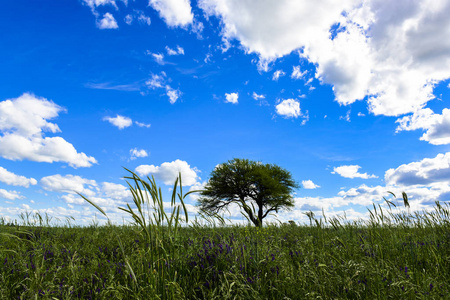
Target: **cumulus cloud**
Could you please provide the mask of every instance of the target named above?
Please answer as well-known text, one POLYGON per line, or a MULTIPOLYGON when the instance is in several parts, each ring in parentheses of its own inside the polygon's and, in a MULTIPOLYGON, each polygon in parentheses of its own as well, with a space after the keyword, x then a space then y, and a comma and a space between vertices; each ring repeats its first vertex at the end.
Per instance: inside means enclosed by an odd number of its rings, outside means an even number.
POLYGON ((169 103, 173 104, 181 97, 182 93, 179 89, 175 89, 170 86, 171 85, 165 84, 166 80, 166 76, 167 76, 165 72, 161 72, 160 75, 156 74, 152 74, 152 76, 148 81, 147 79, 146 84, 149 88, 154 89, 158 89, 163 88, 166 90, 166 94, 169 99, 169 103))
POLYGON ((426 108, 415 112, 414 114, 406 116, 395 121, 400 124, 399 125, 396 130, 396 132, 423 129, 425 132, 420 139, 421 140, 429 142, 430 144, 437 145, 450 144, 450 109, 445 108, 442 110, 442 114, 435 114, 430 108, 426 108))
POLYGON ((130 150, 130 159, 133 160, 137 158, 147 157, 148 155, 148 153, 143 149, 138 150, 137 148, 134 148, 130 150))
POLYGON ((102 188, 102 192, 107 198, 111 198, 115 200, 122 200, 131 198, 131 193, 129 189, 126 186, 119 184, 107 182, 103 182, 101 186, 102 188))
POLYGON ((322 83, 332 85, 337 102, 347 105, 359 100, 367 100, 370 112, 377 115, 396 116, 416 111, 424 107, 427 102, 434 98, 433 87, 439 82, 450 78, 450 17, 450 2, 429 0, 397 1, 368 0, 363 2, 359 0, 322 0, 309 3, 288 0, 259 2, 231 0, 200 0, 199 5, 208 16, 217 16, 222 22, 222 35, 225 40, 237 39, 248 53, 257 53, 260 58, 259 68, 267 70, 267 63, 298 49, 300 55, 316 65, 316 77, 322 83))
POLYGON ((17 175, 9 171, 2 167, 0 167, 0 181, 7 184, 7 185, 20 186, 28 188, 30 184, 31 185, 36 185, 37 183, 36 179, 32 178, 27 178, 24 176, 17 175))
POLYGON ((176 90, 172 88, 168 85, 166 85, 166 93, 169 98, 169 102, 172 104, 173 104, 181 97, 182 93, 179 89, 176 89, 176 90))
POLYGON ((288 100, 284 100, 276 106, 276 113, 280 115, 289 118, 296 118, 300 116, 301 116, 300 103, 297 101, 293 99, 286 99, 288 100))
POLYGON ((374 175, 370 175, 366 173, 359 173, 358 171, 361 167, 358 165, 342 165, 344 166, 334 167, 332 174, 338 174, 346 178, 360 178, 365 179, 374 178, 378 178, 378 177, 374 175))
POLYGON ((160 16, 165 22, 169 27, 177 27, 175 26, 185 27, 188 25, 193 23, 193 15, 191 9, 190 0, 149 0, 149 6, 158 11, 160 16))
POLYGON ((133 122, 132 121, 130 118, 119 115, 116 115, 116 117, 110 117, 108 116, 103 118, 104 121, 108 121, 109 122, 113 125, 117 127, 121 130, 132 125, 133 122))
POLYGON ((160 88, 162 88, 164 84, 166 75, 166 73, 162 71, 160 75, 156 74, 152 74, 151 78, 150 79, 146 81, 146 85, 153 89, 160 88))
POLYGON ((0 189, 0 198, 2 198, 10 200, 22 199, 23 197, 16 191, 9 191, 2 189, 0 189))
POLYGON ((306 70, 302 72, 301 71, 300 66, 293 66, 293 70, 291 74, 291 78, 294 79, 299 79, 303 78, 306 74, 307 72, 306 70))
POLYGON ((167 52, 167 54, 171 56, 176 55, 184 55, 184 49, 178 45, 176 49, 171 49, 170 47, 166 46, 165 48, 167 52))
POLYGON ((320 186, 315 184, 313 181, 309 180, 304 180, 303 179, 302 184, 305 189, 315 189, 320 187, 320 186))
POLYGON ((79 176, 71 175, 67 175, 63 176, 59 174, 53 175, 44 177, 40 179, 40 184, 45 190, 55 192, 61 192, 73 194, 80 193, 86 196, 94 196, 96 191, 92 190, 98 186, 95 180, 90 180, 83 178, 79 176))
POLYGON ((169 185, 173 185, 180 171, 182 176, 182 182, 183 186, 190 186, 196 184, 198 176, 197 174, 199 171, 195 167, 191 168, 189 164, 185 161, 177 159, 177 160, 170 162, 163 162, 160 166, 148 165, 140 165, 134 170, 141 176, 153 175, 157 180, 161 180, 164 184, 169 185))
POLYGON ((65 109, 44 98, 40 98, 30 94, 26 93, 16 99, 10 99, 0 102, 0 144, 0 154, 3 158, 11 160, 21 160, 26 159, 39 162, 65 162, 74 167, 90 167, 93 163, 97 163, 94 157, 89 157, 84 153, 78 153, 72 144, 69 143, 60 137, 44 137, 44 132, 56 133, 61 131, 57 124, 47 121, 57 117, 65 109))
POLYGON ((286 73, 281 70, 276 70, 273 74, 272 80, 276 81, 281 77, 285 75, 286 73))
POLYGON ((106 13, 102 16, 104 17, 97 22, 97 27, 100 29, 117 29, 118 27, 118 25, 113 15, 109 13, 106 13))
POLYGON ((47 191, 64 194, 60 197, 69 205, 83 205, 88 206, 89 204, 81 197, 76 193, 79 193, 86 197, 106 211, 117 212, 117 207, 124 204, 131 199, 131 193, 126 186, 119 184, 108 182, 104 182, 99 184, 94 180, 87 179, 80 176, 72 175, 63 175, 57 174, 51 176, 43 177, 40 181, 41 186, 47 191))
POLYGON ((161 65, 164 65, 164 55, 160 53, 152 53, 152 55, 156 62, 161 65))
POLYGON ((228 103, 237 104, 238 102, 238 93, 225 93, 226 101, 224 101, 228 103))
POLYGON ((433 158, 426 158, 420 161, 402 165, 394 169, 392 168, 386 171, 385 178, 386 183, 392 185, 417 185, 415 184, 426 185, 432 183, 445 183, 450 184, 450 152, 443 154, 439 154, 433 158))

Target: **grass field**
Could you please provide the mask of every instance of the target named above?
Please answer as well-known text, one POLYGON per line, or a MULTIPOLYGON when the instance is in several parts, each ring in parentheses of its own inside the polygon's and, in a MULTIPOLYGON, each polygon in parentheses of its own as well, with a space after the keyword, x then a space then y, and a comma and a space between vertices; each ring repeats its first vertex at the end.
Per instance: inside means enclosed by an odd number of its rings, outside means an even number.
MULTIPOLYGON (((161 208, 162 201, 155 186, 136 181, 133 207, 123 208, 133 217, 135 224, 128 226, 111 225, 79 227, 70 224, 53 226, 38 214, 23 215, 19 223, 13 224, 0 221, 0 299, 450 299, 450 205, 436 203, 433 211, 412 214, 405 208, 399 212, 374 206, 370 211, 370 220, 350 222, 341 217, 315 219, 310 212, 311 226, 292 224, 267 225, 261 228, 241 226, 202 225, 192 220, 188 226, 181 226, 184 194, 178 193, 179 203, 172 201, 173 213, 165 213, 161 208), (145 207, 152 202, 145 199, 141 189, 148 192, 153 200, 153 207, 145 207)), ((174 201, 177 188, 175 183, 174 201)))

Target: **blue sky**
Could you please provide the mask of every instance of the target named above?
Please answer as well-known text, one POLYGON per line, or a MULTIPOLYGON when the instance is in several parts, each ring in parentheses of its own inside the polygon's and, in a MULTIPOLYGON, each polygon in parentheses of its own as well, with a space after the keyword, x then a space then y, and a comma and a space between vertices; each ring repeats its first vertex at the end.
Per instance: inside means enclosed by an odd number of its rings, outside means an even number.
MULTIPOLYGON (((179 170, 188 189, 202 188, 215 166, 236 157, 276 164, 287 169, 301 185, 295 196, 295 210, 278 214, 278 220, 307 221, 304 212, 311 210, 320 216, 322 208, 327 215, 346 214, 349 219, 367 218, 367 206, 381 201, 388 191, 409 193, 412 210, 430 209, 435 201, 450 200, 450 19, 450 1, 323 0, 312 3, 306 1, 170 0, 100 0, 32 1, 6 1, 0 13, 1 64, 0 97, 0 216, 12 220, 23 211, 39 211, 61 219, 72 215, 79 224, 89 224, 97 212, 78 197, 75 192, 84 194, 105 209, 113 221, 121 222, 123 216, 117 208, 132 200, 122 176, 128 175, 122 167, 156 178, 168 197, 170 188, 179 170)), ((234 207, 229 218, 233 223, 244 219, 234 207)), ((196 215, 195 196, 188 199, 190 216, 196 215)))

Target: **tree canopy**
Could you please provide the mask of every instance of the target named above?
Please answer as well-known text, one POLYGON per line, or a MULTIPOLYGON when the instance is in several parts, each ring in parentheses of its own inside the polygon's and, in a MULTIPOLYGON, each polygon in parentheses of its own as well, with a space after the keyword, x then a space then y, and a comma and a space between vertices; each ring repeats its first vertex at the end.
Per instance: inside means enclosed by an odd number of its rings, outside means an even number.
POLYGON ((207 184, 202 192, 198 204, 201 210, 207 213, 217 213, 226 208, 231 204, 235 203, 239 205, 243 211, 243 214, 256 226, 262 226, 263 219, 271 212, 277 212, 284 207, 288 209, 294 206, 294 201, 291 195, 295 188, 299 187, 288 171, 274 164, 264 164, 246 159, 240 159, 236 158, 217 166, 212 172, 207 184))

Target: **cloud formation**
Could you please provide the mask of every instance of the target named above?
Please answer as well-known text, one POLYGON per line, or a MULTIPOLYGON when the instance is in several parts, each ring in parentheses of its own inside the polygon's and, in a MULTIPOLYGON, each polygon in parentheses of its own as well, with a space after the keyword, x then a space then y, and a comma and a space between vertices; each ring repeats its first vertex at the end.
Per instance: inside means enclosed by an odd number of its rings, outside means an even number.
POLYGON ((134 148, 130 150, 130 158, 131 160, 135 160, 136 158, 140 158, 147 157, 148 155, 148 153, 143 149, 138 150, 137 148, 134 148))
POLYGON ((238 102, 238 93, 225 93, 226 101, 224 101, 228 103, 237 104, 238 102))
POLYGON ((100 29, 117 29, 118 27, 118 25, 114 17, 111 13, 106 13, 102 16, 104 17, 97 22, 97 27, 100 29))
POLYGON ((95 158, 87 156, 85 153, 78 153, 72 144, 69 143, 60 137, 44 137, 44 132, 56 133, 61 131, 57 124, 47 121, 57 117, 65 109, 44 98, 40 98, 30 94, 26 93, 16 99, 10 99, 0 102, 0 144, 0 156, 6 159, 13 160, 23 160, 25 159, 38 162, 65 162, 74 167, 88 167, 97 162, 95 158))
POLYGON ((132 119, 117 114, 116 117, 111 117, 107 116, 102 119, 105 121, 107 121, 113 125, 119 128, 119 130, 121 130, 132 125, 132 119))
POLYGON ((166 77, 167 77, 166 73, 162 71, 160 75, 156 74, 152 74, 151 78, 146 81, 146 84, 149 88, 154 89, 158 89, 163 88, 166 90, 166 94, 169 99, 169 103, 173 104, 181 97, 182 93, 179 89, 175 89, 173 88, 169 85, 165 83, 166 81, 166 77))
POLYGON ((11 200, 22 199, 23 197, 16 191, 9 191, 2 189, 0 189, 0 198, 5 198, 3 199, 11 200))
POLYGON ((334 167, 332 174, 338 174, 346 178, 361 178, 363 179, 376 178, 378 177, 374 175, 370 175, 366 173, 359 173, 358 171, 361 167, 358 165, 342 165, 344 166, 334 167))
POLYGON ((79 193, 86 197, 104 210, 111 212, 118 212, 117 208, 119 205, 123 206, 126 202, 131 200, 131 193, 126 186, 108 182, 104 182, 99 184, 94 180, 87 179, 80 176, 72 175, 63 175, 58 174, 44 177, 40 181, 41 186, 47 191, 58 193, 62 193, 61 199, 65 201, 69 207, 73 208, 73 205, 79 205, 90 206, 84 199, 76 194, 79 193))
POLYGON ((309 180, 304 180, 303 179, 302 184, 305 189, 315 189, 320 187, 320 186, 315 184, 313 181, 309 180))
POLYGON ((188 25, 193 23, 193 16, 191 6, 189 0, 149 0, 149 6, 158 11, 160 16, 165 22, 169 27, 185 27, 188 25))
POLYGON ((415 112, 411 115, 406 116, 395 121, 399 124, 395 132, 423 129, 425 132, 420 139, 434 145, 450 144, 450 109, 445 108, 442 110, 442 114, 435 114, 429 107, 415 112))
POLYGON ((450 152, 443 154, 442 153, 433 158, 425 158, 420 161, 402 165, 394 169, 392 168, 385 172, 385 182, 390 185, 425 185, 433 183, 445 183, 450 184, 450 152))
POLYGON ((165 48, 167 52, 167 54, 171 56, 176 55, 184 55, 184 49, 178 45, 176 49, 171 49, 170 47, 166 46, 165 48))
POLYGON ((173 185, 180 171, 182 176, 182 182, 183 186, 190 186, 196 184, 198 176, 197 173, 198 171, 195 167, 191 168, 189 164, 185 161, 177 159, 177 160, 170 162, 163 162, 160 166, 148 165, 140 165, 134 170, 141 176, 153 175, 156 179, 161 181, 167 185, 173 185))
POLYGON ((37 180, 33 178, 27 178, 24 176, 17 175, 9 171, 2 167, 0 167, 0 182, 2 182, 8 185, 19 186, 25 187, 27 188, 31 185, 35 185, 37 184, 37 180))
POLYGON ((281 77, 285 75, 286 73, 281 70, 276 70, 273 74, 272 80, 276 81, 281 77))
POLYGON ((269 63, 298 49, 301 57, 316 65, 316 77, 321 83, 332 85, 336 101, 346 106, 358 100, 367 100, 370 113, 377 115, 397 116, 417 111, 425 106, 428 101, 434 98, 433 89, 436 83, 450 78, 450 17, 450 2, 429 0, 421 1, 344 0, 322 0, 309 3, 288 0, 259 2, 231 0, 200 0, 199 5, 208 16, 216 16, 222 21, 222 36, 226 42, 237 38, 247 53, 256 53, 260 59, 259 68, 267 71, 269 63))
POLYGON ((301 71, 300 66, 293 66, 293 70, 291 74, 291 78, 296 80, 301 79, 305 76, 307 72, 306 70, 302 72, 301 71))
POLYGON ((300 103, 297 101, 293 99, 282 100, 277 106, 276 104, 276 113, 287 118, 296 118, 300 116, 301 116, 300 103))

